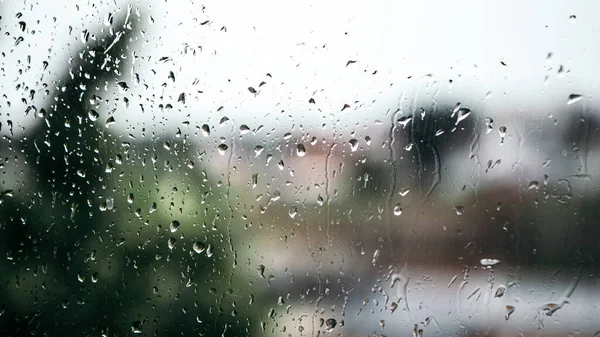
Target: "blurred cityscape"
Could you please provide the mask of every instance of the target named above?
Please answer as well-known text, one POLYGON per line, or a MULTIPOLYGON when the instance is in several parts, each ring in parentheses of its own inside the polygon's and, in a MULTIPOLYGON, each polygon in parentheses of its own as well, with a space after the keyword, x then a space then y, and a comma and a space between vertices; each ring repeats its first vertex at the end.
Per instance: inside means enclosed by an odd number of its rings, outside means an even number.
MULTIPOLYGON (((63 59, 33 43, 40 20, 62 24, 33 5, 0 4, 1 55, 0 148, 0 334, 4 336, 128 336, 497 336, 598 336, 600 234, 599 107, 594 100, 594 89, 574 90, 551 83, 570 80, 566 66, 553 63, 553 53, 543 52, 544 86, 530 105, 509 105, 512 95, 488 92, 482 97, 469 91, 469 80, 448 78, 434 74, 410 75, 400 89, 391 84, 385 100, 368 102, 349 94, 343 105, 311 86, 311 96, 288 91, 276 72, 265 72, 256 84, 243 84, 242 96, 208 103, 211 85, 177 60, 215 52, 191 44, 172 51, 145 48, 146 20, 157 13, 140 4, 111 4, 108 15, 89 3, 67 2, 65 6, 89 7, 95 15, 88 27, 51 28, 53 36, 67 35, 64 46, 53 45, 67 56, 63 59), (240 103, 270 95, 278 99, 265 115, 253 115, 240 103), (50 62, 67 65, 66 69, 48 67, 50 62)), ((375 76, 378 71, 357 61, 343 59, 339 67, 375 76)), ((194 18, 198 26, 210 25, 221 35, 227 32, 226 26, 194 18)))

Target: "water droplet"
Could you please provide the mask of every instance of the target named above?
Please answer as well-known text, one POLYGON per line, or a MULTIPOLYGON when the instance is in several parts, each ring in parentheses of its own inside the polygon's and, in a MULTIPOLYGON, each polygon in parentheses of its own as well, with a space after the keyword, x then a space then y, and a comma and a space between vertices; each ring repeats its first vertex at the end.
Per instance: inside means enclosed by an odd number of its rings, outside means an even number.
POLYGON ((336 319, 332 318, 330 318, 325 321, 326 329, 326 331, 329 332, 333 330, 337 325, 337 323, 336 319))
POLYGON ((264 274, 265 270, 265 266, 261 264, 257 267, 258 275, 262 278, 264 279, 265 278, 264 274))
POLYGON ((128 84, 125 82, 122 81, 117 83, 119 87, 122 91, 125 91, 129 89, 128 84))
POLYGON ((250 132, 250 128, 246 125, 244 124, 240 126, 239 131, 240 129, 240 134, 242 134, 242 135, 247 133, 250 132))
POLYGON ((210 134, 210 126, 206 124, 203 124, 201 128, 202 132, 205 137, 208 137, 210 134))
POLYGON ((136 321, 132 323, 131 329, 133 333, 138 334, 142 333, 142 325, 140 321, 136 321))
POLYGON ((24 41, 24 38, 21 36, 19 37, 15 40, 14 46, 18 46, 20 43, 24 41))
POLYGON ((277 164, 279 169, 282 170, 283 170, 285 166, 283 160, 279 160, 277 164))
POLYGON ((506 135, 507 130, 506 126, 503 126, 499 127, 499 133, 501 137, 500 145, 504 143, 504 139, 506 135))
POLYGON ((294 219, 298 212, 297 206, 291 206, 288 213, 290 217, 290 218, 294 219))
POLYGON ((300 158, 301 157, 305 156, 306 152, 306 150, 303 144, 298 144, 297 147, 297 154, 300 158))
POLYGON ((99 114, 95 110, 91 110, 88 112, 88 116, 91 121, 95 121, 99 118, 99 114))
POLYGON ((579 94, 570 94, 568 97, 567 101, 567 105, 570 105, 575 103, 583 99, 584 96, 579 94))
POLYGON ((535 190, 539 189, 539 184, 540 186, 539 182, 534 180, 535 181, 531 181, 528 186, 527 189, 528 190, 537 189, 535 190))
POLYGON ((97 282, 99 278, 99 274, 96 272, 94 273, 93 273, 91 277, 91 281, 94 283, 98 283, 97 282))
POLYGON ((505 308, 505 320, 508 320, 512 314, 515 310, 515 306, 510 305, 506 305, 505 308))
POLYGON ((557 71, 557 77, 559 78, 563 78, 565 74, 565 70, 563 65, 559 65, 559 67, 557 71))
POLYGON ((461 121, 465 119, 470 115, 472 111, 470 109, 466 108, 460 108, 457 113, 457 120, 455 124, 456 125, 458 125, 461 121))
POLYGON ((378 259, 380 255, 380 251, 378 248, 376 251, 375 249, 372 260, 372 264, 375 266, 378 259))
POLYGON ((492 118, 488 117, 487 116, 484 120, 484 122, 487 128, 486 129, 486 134, 488 134, 493 130, 493 126, 494 120, 492 118))
POLYGON ((225 144, 220 144, 217 148, 220 155, 225 155, 228 149, 228 146, 225 144))
POLYGON ((106 209, 110 211, 115 207, 115 199, 111 197, 106 197, 106 209))
POLYGON ((354 152, 358 149, 358 145, 359 143, 357 139, 352 139, 348 142, 350 143, 351 151, 354 152))
POLYGON ((487 259, 482 259, 480 260, 480 264, 485 267, 490 267, 494 266, 498 264, 500 264, 501 261, 497 259, 489 259, 485 258, 487 259))
POLYGON ((194 243, 192 248, 197 254, 201 254, 206 248, 206 246, 203 242, 199 241, 198 241, 194 243))
POLYGON ((221 118, 220 121, 220 126, 224 126, 229 120, 229 118, 225 116, 221 118))
POLYGON ((177 231, 180 225, 179 221, 176 220, 172 220, 174 221, 171 221, 170 226, 169 225, 171 233, 173 233, 177 231))
POLYGON ((395 205, 393 211, 395 216, 398 216, 402 214, 402 209, 399 203, 395 205))
POLYGON ((502 285, 500 285, 497 289, 495 293, 494 297, 499 298, 504 296, 506 290, 506 286, 502 285))
POLYGON ((569 18, 569 22, 573 24, 576 23, 577 19, 576 15, 570 15, 569 18))
POLYGON ((465 210, 464 206, 459 206, 461 205, 457 206, 456 206, 453 208, 457 215, 462 215, 464 214, 464 210, 465 210))
POLYGON ((455 281, 457 280, 458 276, 459 275, 454 275, 452 279, 450 281, 447 287, 450 288, 455 281))
POLYGON ((169 238, 167 244, 168 244, 168 248, 171 250, 173 249, 175 245, 177 240, 174 238, 169 238))
POLYGON ((265 148, 261 145, 257 145, 254 150, 255 154, 255 157, 261 156, 260 155, 264 149, 265 148))
POLYGON ((109 127, 114 124, 116 123, 116 121, 114 117, 115 116, 111 116, 108 118, 107 119, 105 123, 105 127, 109 127))
POLYGON ((324 200, 321 195, 318 195, 317 200, 318 205, 321 206, 324 204, 324 200))
POLYGON ((213 253, 213 246, 210 244, 208 244, 206 251, 207 258, 208 257, 212 257, 213 253))
POLYGON ((259 174, 257 173, 256 173, 252 175, 252 188, 256 188, 256 187, 258 184, 258 178, 259 174))

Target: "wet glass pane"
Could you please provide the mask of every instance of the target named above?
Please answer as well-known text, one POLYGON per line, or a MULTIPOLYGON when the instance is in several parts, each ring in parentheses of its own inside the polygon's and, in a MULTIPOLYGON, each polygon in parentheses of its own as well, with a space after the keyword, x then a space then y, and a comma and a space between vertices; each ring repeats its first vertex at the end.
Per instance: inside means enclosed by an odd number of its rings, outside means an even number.
POLYGON ((596 1, 560 2, 332 1, 47 1, 6 1, 0 5, 0 336, 16 336, 392 336, 599 336, 600 198, 600 105, 597 100, 600 23, 596 18, 600 5, 596 1))

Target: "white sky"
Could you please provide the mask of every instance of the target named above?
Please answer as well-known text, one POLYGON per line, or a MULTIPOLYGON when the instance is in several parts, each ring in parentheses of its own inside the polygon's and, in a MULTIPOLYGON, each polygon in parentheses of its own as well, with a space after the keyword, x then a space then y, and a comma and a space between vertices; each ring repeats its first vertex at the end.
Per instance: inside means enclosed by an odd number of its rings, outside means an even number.
MULTIPOLYGON (((390 108, 395 108, 402 93, 408 97, 425 84, 418 82, 427 74, 433 74, 433 80, 439 82, 435 89, 420 89, 419 95, 433 94, 439 88, 441 97, 480 104, 488 91, 492 93, 483 106, 499 112, 512 110, 516 107, 544 107, 565 103, 569 93, 582 93, 593 103, 600 52, 600 23, 594 16, 600 8, 597 1, 549 1, 544 3, 515 1, 394 1, 390 0, 354 1, 329 0, 283 1, 278 0, 226 1, 149 0, 132 3, 132 20, 138 20, 143 33, 129 50, 141 57, 133 65, 130 52, 120 81, 126 81, 132 89, 125 94, 132 102, 127 110, 122 103, 107 105, 104 114, 116 106, 114 133, 138 133, 141 126, 156 132, 173 132, 185 119, 197 124, 206 122, 216 124, 223 114, 238 124, 246 123, 252 127, 262 124, 273 127, 300 124, 318 126, 338 118, 348 125, 358 123, 370 125, 390 108), (162 114, 155 106, 171 102, 176 109, 162 114), (250 85, 257 89, 261 81, 267 82, 256 97, 247 90, 250 85), (183 53, 186 44, 192 47, 203 46, 195 55, 183 53), (187 92, 186 106, 176 103, 180 92, 187 92), (140 73, 142 84, 134 85, 133 73, 140 73), (173 62, 157 62, 162 55, 171 57, 173 62), (167 79, 169 70, 175 73, 176 83, 167 79), (565 68, 564 76, 557 76, 559 64, 565 68), (144 103, 147 112, 141 113, 138 103, 144 103), (312 96, 317 102, 316 106, 307 103, 312 96), (352 107, 339 113, 346 102, 352 107), (544 88, 544 76, 549 76, 549 83, 544 88), (448 79, 455 81, 450 92, 448 79), (346 67, 348 59, 357 62, 346 67), (225 25, 228 32, 219 31, 225 25), (216 113, 221 105, 225 110, 216 113)), ((80 37, 83 28, 99 35, 108 12, 120 17, 127 14, 127 1, 109 1, 94 5, 96 1, 1 1, 0 46, 6 57, 0 58, 0 88, 5 97, 0 97, 0 120, 4 125, 10 118, 17 126, 26 127, 35 119, 24 115, 23 92, 14 89, 19 82, 37 89, 64 73, 69 55, 83 46, 80 37), (19 76, 19 62, 25 62, 27 54, 32 56, 31 70, 19 76), (22 20, 27 23, 26 32, 20 32, 17 23, 22 20), (46 71, 42 71, 42 63, 50 55, 50 65, 46 71), (15 47, 15 39, 21 35, 26 39, 15 47), (19 20, 15 16, 17 11, 24 14, 19 20), (69 26, 74 28, 69 37, 69 26)), ((113 82, 105 98, 123 97, 113 82)), ((50 101, 38 93, 34 103, 39 109, 50 101)))

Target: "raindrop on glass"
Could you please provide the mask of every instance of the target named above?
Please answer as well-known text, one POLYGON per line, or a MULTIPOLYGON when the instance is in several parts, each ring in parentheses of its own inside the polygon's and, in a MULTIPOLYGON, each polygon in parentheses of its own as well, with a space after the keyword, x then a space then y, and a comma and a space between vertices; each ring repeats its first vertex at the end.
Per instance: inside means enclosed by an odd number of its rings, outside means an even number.
POLYGON ((206 248, 206 245, 202 242, 200 241, 198 241, 193 244, 193 250, 198 254, 202 253, 206 248))
POLYGON ((301 157, 305 156, 306 152, 306 150, 303 144, 298 144, 297 147, 296 151, 298 156, 301 157))

